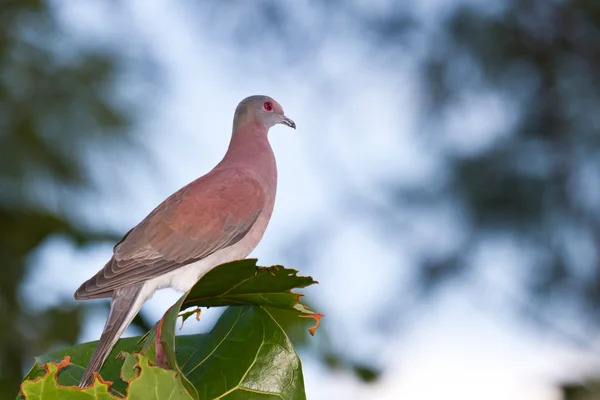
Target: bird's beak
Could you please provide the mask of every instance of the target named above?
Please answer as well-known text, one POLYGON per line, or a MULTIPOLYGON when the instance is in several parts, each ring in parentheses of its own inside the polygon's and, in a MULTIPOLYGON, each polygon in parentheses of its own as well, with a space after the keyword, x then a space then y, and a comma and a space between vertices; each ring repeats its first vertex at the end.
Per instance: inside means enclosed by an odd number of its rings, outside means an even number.
POLYGON ((286 125, 294 129, 296 129, 296 125, 295 122, 286 116, 284 115, 282 115, 282 119, 281 123, 286 125))

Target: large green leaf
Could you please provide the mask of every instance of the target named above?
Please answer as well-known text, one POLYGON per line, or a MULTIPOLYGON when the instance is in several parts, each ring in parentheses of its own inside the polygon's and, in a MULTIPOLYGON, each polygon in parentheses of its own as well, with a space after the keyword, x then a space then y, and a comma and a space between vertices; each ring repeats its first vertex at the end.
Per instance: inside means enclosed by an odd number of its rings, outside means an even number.
POLYGON ((285 333, 267 311, 259 307, 230 307, 223 315, 214 329, 191 348, 178 348, 178 359, 181 369, 198 391, 200 399, 216 399, 220 398, 235 399, 267 399, 271 398, 300 399, 305 398, 301 363, 290 341, 285 333))
POLYGON ((322 315, 314 312, 300 302, 302 294, 294 293, 292 289, 306 287, 316 283, 312 277, 297 276, 298 271, 281 266, 263 267, 256 267, 257 259, 246 259, 220 265, 207 273, 199 281, 188 293, 183 300, 181 308, 183 309, 195 306, 202 307, 237 305, 249 305, 270 306, 290 310, 295 310, 301 317, 314 318, 317 323, 315 327, 310 330, 312 334, 317 326, 322 315))

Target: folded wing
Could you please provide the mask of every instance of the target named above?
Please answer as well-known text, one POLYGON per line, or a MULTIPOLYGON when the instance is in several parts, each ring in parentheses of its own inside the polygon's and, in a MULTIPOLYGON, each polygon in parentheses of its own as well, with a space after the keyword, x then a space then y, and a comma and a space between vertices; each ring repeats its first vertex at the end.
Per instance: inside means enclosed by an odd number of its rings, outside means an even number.
POLYGON ((213 171, 186 186, 168 198, 155 209, 139 224, 134 228, 115 246, 113 257, 96 275, 81 285, 75 294, 75 299, 91 299, 111 296, 114 290, 156 277, 206 257, 218 250, 231 246, 241 240, 252 227, 262 210, 264 202, 264 192, 259 182, 246 172, 232 168, 213 171))

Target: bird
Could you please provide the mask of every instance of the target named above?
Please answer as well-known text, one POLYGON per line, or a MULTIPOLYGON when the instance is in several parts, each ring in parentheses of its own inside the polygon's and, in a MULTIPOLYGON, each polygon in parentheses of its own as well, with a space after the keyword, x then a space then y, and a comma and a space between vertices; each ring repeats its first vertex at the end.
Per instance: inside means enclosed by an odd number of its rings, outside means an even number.
POLYGON ((79 287, 74 295, 76 300, 111 298, 110 311, 99 341, 79 383, 80 389, 93 383, 95 373, 99 372, 112 348, 148 299, 158 290, 169 287, 185 293, 207 272, 219 264, 246 258, 262 239, 274 209, 277 181, 276 159, 268 139, 269 129, 280 123, 296 130, 296 123, 286 116, 280 104, 269 96, 258 95, 244 98, 235 109, 232 132, 228 148, 222 160, 209 172, 180 189, 161 203, 115 245, 112 257, 101 270, 79 287))

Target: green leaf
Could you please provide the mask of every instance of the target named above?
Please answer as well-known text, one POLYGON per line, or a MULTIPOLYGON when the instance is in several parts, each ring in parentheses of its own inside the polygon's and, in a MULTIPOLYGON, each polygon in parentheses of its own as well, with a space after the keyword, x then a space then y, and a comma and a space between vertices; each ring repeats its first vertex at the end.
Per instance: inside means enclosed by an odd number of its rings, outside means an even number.
MULTIPOLYGON (((82 344, 43 355, 35 358, 36 362, 31 371, 39 369, 45 364, 51 362, 57 363, 69 355, 71 363, 63 368, 58 376, 58 384, 66 386, 77 386, 97 344, 97 341, 82 344)), ((109 355, 101 371, 101 375, 104 380, 112 382, 111 391, 121 396, 125 396, 127 384, 121 378, 121 371, 123 363, 123 357, 119 357, 122 352, 133 353, 139 353, 142 347, 139 343, 140 337, 133 337, 131 338, 124 338, 119 340, 109 355)), ((32 372, 26 377, 29 378, 32 372)))
POLYGON ((247 305, 268 306, 295 311, 302 317, 315 319, 316 325, 309 330, 313 335, 322 315, 314 312, 300 302, 301 294, 292 292, 293 288, 303 288, 318 283, 311 277, 296 276, 298 271, 281 266, 263 267, 256 267, 257 259, 246 259, 223 264, 216 267, 203 276, 195 286, 189 291, 182 304, 181 308, 238 305, 247 305))
POLYGON ((121 368, 121 379, 125 382, 131 382, 137 375, 138 371, 136 371, 137 367, 138 359, 137 357, 129 353, 123 352, 125 353, 121 353, 122 359, 124 360, 123 364, 121 368))
POLYGON ((96 381, 94 386, 84 389, 80 389, 76 387, 67 387, 59 385, 56 378, 59 372, 71 363, 68 356, 59 363, 52 362, 45 365, 46 374, 34 380, 28 380, 24 381, 21 387, 21 395, 28 400, 57 400, 66 398, 75 400, 80 399, 114 400, 118 398, 109 393, 109 384, 100 381, 96 381))
POLYGON ((178 360, 184 373, 197 389, 201 399, 237 398, 250 399, 248 398, 263 399, 275 398, 282 399, 305 399, 303 379, 300 360, 286 334, 266 310, 258 307, 230 307, 224 313, 212 331, 200 339, 192 352, 190 347, 178 348, 178 360))
POLYGON ((188 400, 192 399, 182 384, 180 377, 176 372, 166 370, 162 368, 150 366, 147 358, 139 354, 134 356, 127 354, 123 366, 123 377, 132 377, 131 372, 131 365, 135 365, 137 371, 139 367, 139 374, 130 381, 127 399, 154 400, 170 399, 175 400, 188 400), (135 362, 137 358, 137 365, 135 362))

